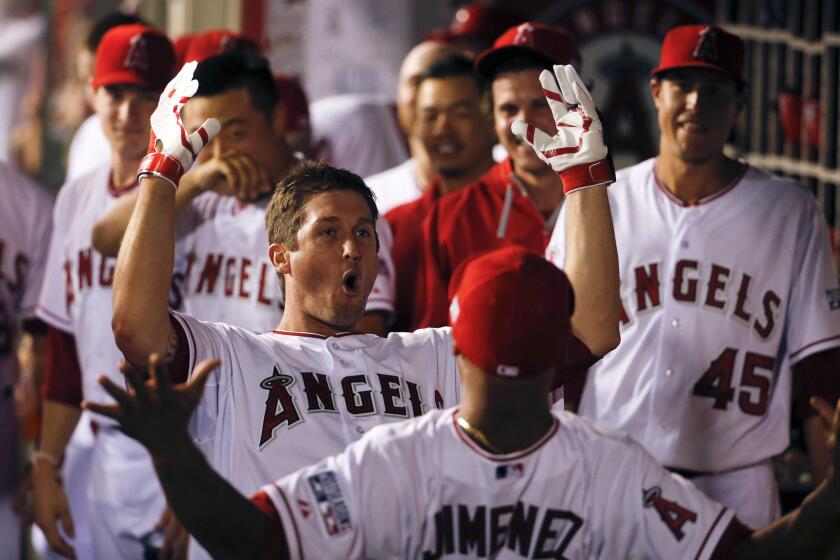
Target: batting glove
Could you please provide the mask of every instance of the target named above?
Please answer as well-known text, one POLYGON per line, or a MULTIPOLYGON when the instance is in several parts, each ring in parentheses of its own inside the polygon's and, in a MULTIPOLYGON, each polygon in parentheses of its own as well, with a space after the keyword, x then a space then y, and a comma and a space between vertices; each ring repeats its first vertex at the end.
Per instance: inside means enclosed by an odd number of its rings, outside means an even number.
POLYGON ((178 74, 169 82, 160 96, 158 105, 151 116, 152 138, 150 144, 150 153, 142 160, 138 173, 138 179, 147 175, 154 175, 171 183, 176 189, 179 181, 184 172, 190 169, 198 153, 220 131, 220 125, 217 119, 209 118, 194 132, 188 135, 181 119, 181 111, 184 105, 197 91, 198 82, 192 78, 197 62, 193 61, 185 64, 178 74))
POLYGON ((608 184, 616 180, 607 158, 607 149, 603 140, 603 129, 590 93, 571 65, 555 65, 553 74, 546 70, 541 73, 539 78, 557 127, 557 133, 553 136, 521 120, 515 121, 511 126, 512 132, 534 149, 538 156, 560 176, 566 194, 578 189, 608 184))

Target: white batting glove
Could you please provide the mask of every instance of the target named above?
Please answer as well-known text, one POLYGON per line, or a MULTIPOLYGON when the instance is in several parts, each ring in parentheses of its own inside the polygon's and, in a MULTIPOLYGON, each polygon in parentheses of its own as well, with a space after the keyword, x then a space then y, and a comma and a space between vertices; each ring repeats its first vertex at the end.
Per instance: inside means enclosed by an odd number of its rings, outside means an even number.
POLYGON ((194 95, 198 88, 198 82, 192 78, 197 62, 193 61, 187 63, 167 85, 161 95, 157 107, 151 116, 152 137, 150 145, 150 153, 142 160, 138 173, 138 179, 146 175, 154 175, 171 183, 176 189, 181 176, 191 167, 197 155, 221 129, 217 119, 209 118, 194 132, 188 135, 181 119, 181 111, 185 103, 194 95))
POLYGON ((561 177, 565 194, 577 189, 609 184, 616 179, 606 157, 608 151, 603 140, 603 129, 590 93, 571 65, 554 65, 554 73, 544 70, 539 78, 557 127, 557 133, 553 136, 521 120, 515 121, 511 126, 512 132, 533 148, 539 157, 550 166, 561 177))

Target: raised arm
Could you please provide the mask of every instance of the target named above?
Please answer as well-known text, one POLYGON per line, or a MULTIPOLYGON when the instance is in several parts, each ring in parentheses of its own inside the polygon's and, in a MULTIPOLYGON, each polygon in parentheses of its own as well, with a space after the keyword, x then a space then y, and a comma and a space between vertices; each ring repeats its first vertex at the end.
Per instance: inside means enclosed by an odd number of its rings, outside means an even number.
POLYGON ((136 203, 129 221, 116 267, 113 288, 114 303, 112 325, 117 345, 129 361, 141 365, 153 351, 165 356, 172 349, 173 332, 169 316, 168 299, 174 256, 175 230, 174 224, 176 191, 183 170, 189 169, 197 153, 218 132, 219 124, 215 119, 209 119, 196 131, 188 136, 180 119, 180 112, 184 104, 196 91, 198 84, 192 78, 195 62, 187 64, 167 86, 151 119, 159 151, 144 158, 139 174, 140 185, 136 203))
POLYGON ((564 269, 574 289, 575 307, 572 324, 576 336, 597 356, 604 355, 619 344, 619 280, 617 252, 606 188, 615 178, 607 157, 607 149, 604 143, 602 126, 590 94, 572 66, 554 66, 554 72, 543 71, 540 78, 544 93, 554 116, 558 132, 552 136, 522 121, 512 124, 513 132, 532 147, 540 157, 560 176, 564 187, 567 218, 567 255, 564 269))
POLYGON ((138 372, 124 364, 122 369, 132 390, 128 393, 104 377, 99 382, 117 400, 115 405, 84 403, 84 407, 117 420, 125 433, 138 441, 148 449, 169 505, 186 528, 210 553, 213 558, 247 559, 260 557, 269 524, 266 515, 213 470, 188 436, 187 425, 200 398, 207 377, 218 364, 216 360, 206 360, 198 365, 185 384, 172 386, 165 368, 156 355, 149 358, 148 380, 143 380, 138 372))

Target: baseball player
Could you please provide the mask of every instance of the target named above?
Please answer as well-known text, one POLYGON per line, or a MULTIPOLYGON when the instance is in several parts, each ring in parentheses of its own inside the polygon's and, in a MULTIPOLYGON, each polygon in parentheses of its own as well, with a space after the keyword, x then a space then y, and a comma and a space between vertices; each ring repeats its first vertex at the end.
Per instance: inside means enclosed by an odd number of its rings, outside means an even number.
POLYGON ((436 177, 419 199, 393 208, 386 215, 394 236, 392 255, 398 275, 396 295, 396 319, 392 328, 396 331, 408 331, 411 327, 418 273, 421 237, 420 225, 436 200, 473 182, 493 166, 492 149, 495 138, 481 80, 474 71, 472 59, 460 54, 447 56, 431 65, 418 84, 415 132, 430 159, 430 166, 436 177))
MULTIPOLYGON (((422 226, 422 259, 410 328, 447 325, 447 286, 453 272, 460 262, 478 252, 502 246, 517 245, 542 253, 545 249, 563 200, 564 190, 558 175, 535 154, 531 147, 512 132, 511 124, 519 118, 553 134, 554 119, 538 79, 541 72, 555 64, 580 65, 580 54, 565 31, 534 23, 524 23, 508 30, 496 40, 493 48, 482 53, 476 60, 476 70, 490 82, 496 136, 509 153, 509 158, 494 166, 476 182, 437 201, 429 210, 422 226)), ((603 169, 604 181, 612 178, 603 169)))
POLYGON ((35 306, 43 279, 45 259, 52 223, 50 219, 52 204, 47 194, 38 186, 7 163, 0 161, 0 277, 0 540, 3 544, 3 554, 17 559, 20 548, 21 520, 12 512, 12 501, 17 485, 20 465, 18 451, 18 426, 13 389, 18 380, 19 368, 17 349, 22 332, 27 333, 38 341, 36 347, 41 348, 46 328, 35 316, 35 306))
MULTIPOLYGON (((196 130, 209 116, 215 116, 222 124, 221 132, 200 158, 203 162, 184 176, 175 205, 178 210, 177 263, 173 279, 173 307, 203 320, 229 323, 259 333, 269 332, 279 323, 284 307, 283 296, 268 258, 268 241, 264 228, 268 194, 296 162, 284 136, 284 118, 276 113, 276 94, 274 82, 264 58, 241 52, 234 52, 207 58, 197 65, 196 75, 201 85, 184 112, 184 121, 189 130, 196 130)), ((393 311, 394 275, 390 257, 391 234, 382 219, 378 224, 384 249, 380 255, 382 266, 361 328, 367 332, 384 333, 393 311)), ((131 194, 109 211, 94 228, 94 246, 104 254, 115 256, 137 198, 131 194)))
MULTIPOLYGON (((191 411, 217 360, 201 362, 189 385, 173 388, 162 367, 150 367, 150 382, 128 371, 133 395, 104 378, 104 385, 120 404, 89 407, 113 418, 153 454, 157 472, 176 511, 196 537, 217 557, 324 558, 664 558, 824 558, 838 542, 840 449, 834 448, 832 477, 806 500, 803 507, 754 535, 739 522, 731 510, 709 498, 688 481, 662 468, 641 446, 626 435, 602 432, 571 412, 552 412, 544 394, 552 383, 553 365, 563 360, 572 337, 570 315, 575 301, 566 275, 539 256, 518 247, 507 247, 481 255, 460 268, 452 282, 452 335, 463 391, 461 406, 375 428, 342 452, 264 486, 250 502, 211 470, 186 434, 191 411)), ((840 400, 835 410, 821 400, 827 422, 833 422, 834 437, 840 436, 840 400)))
MULTIPOLYGON (((840 336, 840 298, 825 221, 808 190, 724 155, 722 150, 743 102, 743 44, 739 38, 711 25, 676 27, 665 36, 659 67, 652 72, 651 89, 661 131, 659 156, 622 171, 610 192, 618 249, 621 280, 621 345, 589 372, 579 412, 598 426, 627 431, 662 464, 689 477, 710 496, 734 509, 748 527, 762 527, 778 515, 778 497, 770 459, 788 447, 793 373, 806 396, 821 395, 834 402, 840 392, 836 376, 840 336)), ((567 246, 560 220, 547 255, 561 266, 567 246)), ((818 417, 805 421, 816 433, 808 444, 824 449, 818 417)))
MULTIPOLYGON (((173 360, 172 378, 184 382, 193 365, 208 356, 221 356, 225 364, 205 387, 189 430, 215 469, 239 491, 249 495, 280 473, 288 473, 338 450, 382 422, 414 417, 458 401, 460 392, 448 329, 392 334, 387 339, 348 332, 359 321, 377 274, 376 206, 370 191, 357 175, 319 163, 303 162, 279 183, 266 214, 270 260, 284 287, 285 311, 276 329, 260 335, 227 324, 201 322, 188 315, 171 312, 167 304, 169 280, 161 271, 171 270, 174 260, 174 215, 181 169, 188 169, 200 144, 213 136, 220 124, 211 118, 189 136, 178 116, 184 99, 202 87, 192 80, 192 64, 188 64, 165 90, 152 120, 159 151, 148 155, 140 169, 140 194, 119 255, 114 281, 114 337, 129 363, 144 364, 153 350, 173 360)), ((579 187, 573 199, 581 248, 588 256, 575 274, 594 278, 584 290, 601 290, 613 302, 618 284, 605 189, 586 177, 570 177, 569 190, 579 187)), ((579 161, 600 161, 607 150, 594 138, 595 148, 580 152, 577 139, 601 136, 599 121, 584 130, 582 117, 595 110, 587 96, 583 106, 563 116, 570 136, 557 138, 557 144, 570 146, 570 153, 556 161, 559 170, 571 169, 579 161)), ((603 326, 576 320, 575 360, 591 363, 587 346, 604 347, 603 336, 617 337, 617 328, 605 335, 603 326)))
MULTIPOLYGON (((160 32, 138 24, 114 27, 104 35, 98 49, 92 83, 95 93, 95 108, 111 146, 111 164, 97 169, 62 187, 54 210, 54 226, 37 313, 50 327, 43 422, 39 452, 33 463, 36 521, 53 549, 72 558, 74 551, 67 539, 74 537, 73 521, 57 470, 63 451, 79 417, 78 403, 84 398, 104 397, 94 379, 101 374, 119 376, 116 366, 121 356, 108 326, 112 308, 111 289, 115 262, 91 249, 92 224, 122 195, 136 188, 135 169, 147 149, 149 128, 145 123, 155 106, 156 93, 172 73, 173 53, 169 40, 160 32)), ((145 553, 160 546, 155 528, 166 505, 158 484, 153 480, 150 460, 144 449, 123 435, 108 418, 95 418, 96 436, 88 496, 93 557, 100 558, 143 558, 145 553)))
POLYGON ((434 174, 430 167, 429 159, 422 142, 413 135, 417 89, 421 76, 433 62, 460 52, 456 47, 439 41, 424 41, 413 48, 406 56, 401 66, 398 80, 396 106, 398 124, 407 142, 411 158, 397 166, 366 178, 366 182, 375 194, 379 211, 383 214, 397 206, 419 198, 422 194, 424 188, 432 182, 434 174))

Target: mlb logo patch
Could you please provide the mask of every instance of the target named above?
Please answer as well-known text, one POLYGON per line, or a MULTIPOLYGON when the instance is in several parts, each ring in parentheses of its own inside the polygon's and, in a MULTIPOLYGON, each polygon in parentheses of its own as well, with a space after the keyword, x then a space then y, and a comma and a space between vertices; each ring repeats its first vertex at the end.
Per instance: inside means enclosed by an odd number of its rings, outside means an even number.
POLYGON ((524 463, 511 463, 513 464, 497 465, 495 475, 496 480, 500 480, 514 478, 522 478, 524 475, 524 463))
POLYGON ((840 309, 840 288, 835 288, 826 290, 826 294, 830 310, 840 309))
POLYGON ((324 523, 325 529, 329 536, 336 536, 352 528, 352 524, 348 507, 334 472, 330 470, 312 475, 307 479, 317 504, 316 510, 320 515, 324 523))
POLYGON ((504 377, 517 377, 519 374, 519 368, 516 366, 511 366, 500 364, 497 367, 497 374, 504 377))

